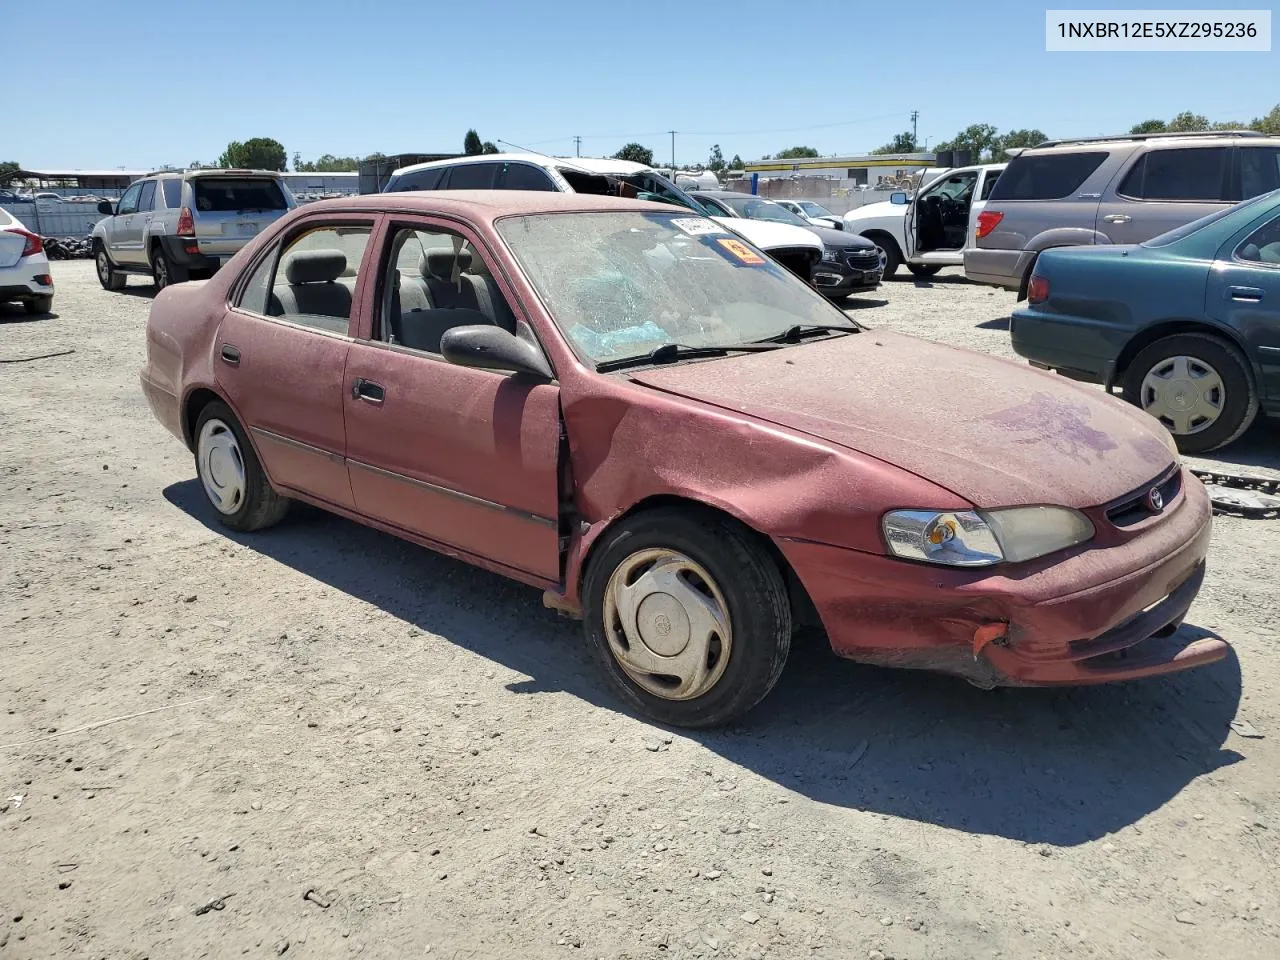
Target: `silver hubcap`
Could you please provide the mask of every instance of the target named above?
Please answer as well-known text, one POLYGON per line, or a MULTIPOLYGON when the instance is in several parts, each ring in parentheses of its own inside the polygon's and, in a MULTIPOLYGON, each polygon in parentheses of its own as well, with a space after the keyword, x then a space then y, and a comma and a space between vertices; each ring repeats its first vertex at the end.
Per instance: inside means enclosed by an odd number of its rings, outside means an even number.
POLYGON ((105 253, 99 252, 97 259, 97 268, 100 279, 103 283, 108 282, 110 275, 110 267, 105 253))
POLYGON ((647 692, 669 700, 690 700, 707 692, 720 680, 730 659, 732 637, 727 605, 717 585, 703 567, 674 550, 657 548, 638 551, 624 560, 609 578, 604 597, 604 626, 611 653, 627 675, 647 692))
POLYGON ((1213 367, 1198 358, 1186 356, 1174 356, 1161 361, 1149 370, 1142 383, 1140 400, 1142 408, 1162 422, 1172 433, 1183 435, 1193 434, 1208 428, 1220 417, 1226 397, 1225 390, 1221 377, 1213 367))
POLYGON ((157 255, 153 263, 153 273, 157 288, 164 288, 167 284, 167 266, 162 256, 157 255))
POLYGON ((883 247, 877 245, 876 248, 879 260, 879 265, 882 272, 886 269, 888 261, 888 256, 883 247))
POLYGON ((246 485, 244 462, 234 434, 225 422, 215 419, 211 419, 203 425, 198 439, 197 452, 198 473, 206 494, 213 505, 223 514, 234 514, 244 502, 246 485))

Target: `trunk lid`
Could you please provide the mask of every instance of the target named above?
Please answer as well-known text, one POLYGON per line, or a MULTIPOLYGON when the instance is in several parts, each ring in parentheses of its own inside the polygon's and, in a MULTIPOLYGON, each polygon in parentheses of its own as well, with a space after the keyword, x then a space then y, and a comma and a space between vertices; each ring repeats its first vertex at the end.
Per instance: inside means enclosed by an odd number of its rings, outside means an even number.
POLYGON ((1093 389, 1014 362, 884 331, 871 331, 768 352, 631 372, 630 378, 637 383, 739 412, 849 448, 903 468, 940 485, 980 507, 1052 504, 1081 508, 1099 505, 1131 492, 1161 474, 1173 461, 1157 422, 1135 408, 1093 389))

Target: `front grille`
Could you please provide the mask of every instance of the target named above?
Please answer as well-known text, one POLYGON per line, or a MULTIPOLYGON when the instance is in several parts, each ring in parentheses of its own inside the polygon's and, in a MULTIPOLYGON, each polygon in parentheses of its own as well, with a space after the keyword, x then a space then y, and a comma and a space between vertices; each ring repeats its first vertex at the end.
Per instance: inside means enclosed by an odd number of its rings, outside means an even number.
POLYGON ((847 251, 845 255, 845 262, 850 268, 858 270, 872 270, 879 267, 879 255, 876 250, 855 250, 847 251))
POLYGON ((1181 470, 1175 465, 1170 473, 1163 474, 1151 483, 1141 487, 1107 509, 1106 514, 1109 520, 1116 526, 1122 528, 1133 526, 1155 515, 1150 508, 1148 498, 1149 492, 1153 487, 1159 491, 1163 504, 1163 510, 1167 510, 1181 490, 1182 482, 1181 470))

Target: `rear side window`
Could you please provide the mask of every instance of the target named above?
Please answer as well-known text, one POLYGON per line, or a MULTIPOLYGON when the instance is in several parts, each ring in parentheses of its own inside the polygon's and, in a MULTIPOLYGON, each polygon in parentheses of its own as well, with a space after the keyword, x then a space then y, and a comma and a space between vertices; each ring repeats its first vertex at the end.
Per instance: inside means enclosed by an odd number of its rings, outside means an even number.
POLYGON ((199 212, 238 212, 251 210, 278 211, 288 209, 283 191, 275 180, 263 178, 202 177, 192 180, 195 205, 199 212))
POLYGON ((1240 160, 1241 192, 1243 200, 1280 188, 1280 147, 1272 146, 1241 146, 1237 149, 1240 160))
POLYGON ((1106 151, 1032 155, 1025 154, 1013 159, 1007 168, 1000 174, 990 194, 991 201, 1012 200, 1046 200, 1066 198, 1078 190, 1109 155, 1106 151))
POLYGON ((440 181, 447 168, 429 168, 404 174, 396 178, 393 184, 389 187, 389 191, 394 192, 426 190, 438 189, 440 181))
POLYGON ((156 185, 156 181, 146 181, 143 185, 139 201, 139 211, 146 211, 152 210, 154 206, 154 200, 156 185))
POLYGON ((181 195, 182 181, 177 179, 168 179, 161 182, 165 208, 177 208, 181 206, 181 195))
POLYGON ((501 185, 503 189, 518 190, 552 191, 556 189, 549 176, 542 170, 532 165, 523 163, 508 163, 505 167, 504 178, 501 185))
POLYGON ((500 165, 496 163, 470 163, 457 165, 451 169, 446 188, 452 190, 469 189, 491 189, 494 185, 495 177, 500 165))
POLYGON ((1119 195, 1137 199, 1163 201, 1196 201, 1221 202, 1227 199, 1227 181, 1229 150, 1225 147, 1150 150, 1137 162, 1125 177, 1118 189, 1119 195))

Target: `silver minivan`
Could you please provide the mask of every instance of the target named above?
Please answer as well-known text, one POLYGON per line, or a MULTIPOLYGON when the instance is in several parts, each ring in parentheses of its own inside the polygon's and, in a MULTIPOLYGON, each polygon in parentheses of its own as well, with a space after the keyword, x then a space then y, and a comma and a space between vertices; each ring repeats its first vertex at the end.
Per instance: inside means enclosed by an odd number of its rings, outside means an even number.
POLYGON ((975 232, 976 246, 964 251, 964 271, 970 280, 1016 290, 1022 300, 1037 256, 1045 249, 1062 246, 1139 243, 1245 199, 1280 187, 1280 137, 1269 137, 1250 131, 1214 131, 1202 133, 1150 134, 1049 142, 1015 156, 994 186, 985 209, 979 214, 975 232))
POLYGON ((210 276, 266 226, 298 205, 278 172, 219 168, 149 174, 132 184, 115 205, 104 200, 97 209, 106 216, 95 225, 91 237, 98 277, 104 289, 117 290, 124 286, 130 273, 149 275, 158 289, 173 283, 210 276))

